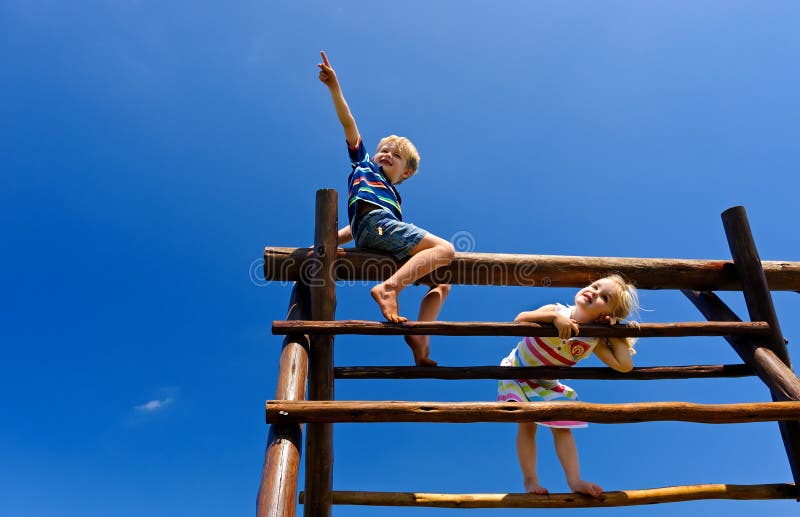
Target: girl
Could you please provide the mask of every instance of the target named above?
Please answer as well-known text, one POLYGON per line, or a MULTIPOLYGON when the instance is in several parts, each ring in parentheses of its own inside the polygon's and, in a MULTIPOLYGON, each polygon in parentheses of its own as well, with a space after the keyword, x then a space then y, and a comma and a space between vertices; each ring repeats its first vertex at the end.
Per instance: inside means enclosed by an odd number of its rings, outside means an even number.
MULTIPOLYGON (((515 322, 551 323, 558 329, 559 338, 525 337, 502 362, 501 366, 571 366, 593 353, 609 367, 621 372, 632 370, 633 338, 571 338, 572 334, 578 335, 578 324, 599 323, 615 324, 638 308, 637 290, 618 275, 612 275, 596 281, 576 294, 573 306, 551 304, 532 311, 522 312, 515 318, 515 322)), ((524 479, 525 491, 536 494, 548 494, 547 490, 539 484, 536 467, 536 447, 535 438, 537 425, 549 426, 553 434, 556 451, 571 490, 598 498, 603 492, 598 485, 581 479, 577 451, 571 428, 587 427, 586 422, 570 421, 520 423, 516 440, 517 453, 524 479)), ((556 380, 522 379, 518 380, 499 380, 498 401, 530 402, 543 401, 575 401, 579 398, 574 390, 556 380)))

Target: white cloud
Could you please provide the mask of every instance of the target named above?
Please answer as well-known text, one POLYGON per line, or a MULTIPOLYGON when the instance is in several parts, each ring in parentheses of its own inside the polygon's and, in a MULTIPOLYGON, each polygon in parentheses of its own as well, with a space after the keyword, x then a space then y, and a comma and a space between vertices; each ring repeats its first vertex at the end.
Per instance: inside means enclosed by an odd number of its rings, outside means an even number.
POLYGON ((168 397, 162 400, 155 399, 141 405, 135 406, 135 410, 143 412, 153 412, 162 409, 171 404, 175 400, 171 397, 168 397))

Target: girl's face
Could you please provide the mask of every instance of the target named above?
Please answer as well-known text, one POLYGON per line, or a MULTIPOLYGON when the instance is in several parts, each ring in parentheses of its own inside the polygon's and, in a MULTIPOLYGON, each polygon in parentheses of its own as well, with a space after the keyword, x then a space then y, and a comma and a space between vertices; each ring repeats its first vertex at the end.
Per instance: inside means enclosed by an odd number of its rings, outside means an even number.
POLYGON ((576 316, 580 316, 584 323, 592 322, 602 317, 611 315, 616 304, 616 299, 618 287, 616 283, 609 279, 601 279, 582 289, 575 295, 576 316))

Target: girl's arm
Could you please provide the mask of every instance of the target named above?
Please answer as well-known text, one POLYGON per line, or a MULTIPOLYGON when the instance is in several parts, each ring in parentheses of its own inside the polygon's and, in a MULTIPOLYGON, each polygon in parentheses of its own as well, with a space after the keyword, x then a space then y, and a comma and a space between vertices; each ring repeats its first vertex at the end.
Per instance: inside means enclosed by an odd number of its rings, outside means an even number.
POLYGON ((599 343, 594 349, 594 353, 601 361, 614 370, 622 372, 629 372, 633 367, 633 363, 631 353, 626 340, 621 338, 608 338, 607 343, 611 346, 606 346, 606 343, 599 343))
POLYGON ((577 337, 579 329, 576 322, 558 313, 555 304, 550 304, 535 310, 522 312, 518 314, 514 321, 519 322, 546 323, 553 324, 558 329, 560 338, 567 339, 574 333, 577 337))

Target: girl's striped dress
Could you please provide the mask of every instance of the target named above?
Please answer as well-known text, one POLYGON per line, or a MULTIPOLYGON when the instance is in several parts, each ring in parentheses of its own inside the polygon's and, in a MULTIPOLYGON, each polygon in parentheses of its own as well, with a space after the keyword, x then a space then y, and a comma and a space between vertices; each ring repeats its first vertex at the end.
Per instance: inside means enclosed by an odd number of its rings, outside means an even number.
MULTIPOLYGON (((591 337, 576 337, 565 340, 557 337, 524 337, 510 354, 502 360, 501 366, 573 366, 576 362, 589 356, 600 339, 591 337)), ((497 400, 505 402, 573 401, 578 401, 578 395, 574 390, 556 380, 536 379, 505 379, 499 381, 497 400)), ((540 425, 557 428, 575 428, 588 427, 585 421, 558 421, 536 422, 540 425)), ((573 306, 556 305, 556 311, 568 317, 572 315, 573 306)))

